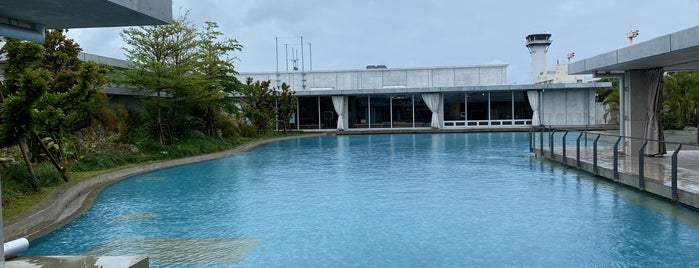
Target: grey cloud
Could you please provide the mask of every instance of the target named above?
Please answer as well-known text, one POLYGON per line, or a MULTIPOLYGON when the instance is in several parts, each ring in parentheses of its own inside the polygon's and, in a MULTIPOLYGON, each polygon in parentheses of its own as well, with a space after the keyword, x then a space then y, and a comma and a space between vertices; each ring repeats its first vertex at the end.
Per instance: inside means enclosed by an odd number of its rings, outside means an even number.
MULTIPOLYGON (((525 83, 529 81, 529 54, 524 45, 524 37, 530 33, 546 32, 552 34, 554 42, 549 50, 548 65, 564 60, 567 53, 576 51, 575 61, 627 45, 625 35, 631 28, 640 30, 639 42, 696 25, 695 11, 699 9, 699 0, 677 0, 670 3, 646 0, 605 1, 601 0, 479 1, 444 0, 439 1, 385 0, 235 0, 209 0, 203 1, 173 0, 173 9, 176 15, 181 10, 191 10, 191 20, 200 26, 205 21, 216 21, 227 36, 238 39, 246 48, 237 55, 241 60, 237 65, 238 71, 273 71, 276 67, 274 42, 276 37, 304 35, 304 42, 313 44, 313 69, 346 69, 361 68, 368 64, 385 64, 391 67, 408 67, 486 64, 495 61, 509 63, 508 78, 510 82, 525 83)), ((122 58, 120 30, 98 30, 75 30, 71 33, 87 52, 122 58)), ((295 39, 283 39, 281 43, 295 43, 295 39)), ((280 62, 283 70, 284 62, 282 58, 280 62)))

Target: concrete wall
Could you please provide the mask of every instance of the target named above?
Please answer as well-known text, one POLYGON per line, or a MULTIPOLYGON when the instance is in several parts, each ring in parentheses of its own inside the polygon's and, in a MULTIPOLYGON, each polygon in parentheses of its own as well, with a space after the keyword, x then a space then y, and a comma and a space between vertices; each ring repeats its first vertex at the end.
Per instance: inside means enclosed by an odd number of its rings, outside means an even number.
POLYGON ((129 61, 108 57, 92 54, 87 53, 79 52, 77 56, 79 60, 84 61, 92 61, 97 63, 102 64, 119 69, 125 69, 129 67, 130 63, 129 61))
MULTIPOLYGON (((299 72, 283 72, 279 74, 279 84, 284 83, 291 85, 291 89, 295 91, 336 90, 385 89, 406 88, 449 87, 472 86, 490 86, 506 84, 506 65, 484 65, 482 66, 454 67, 399 69, 374 69, 339 71, 310 71, 303 74, 299 72)), ((272 81, 272 86, 277 86, 277 75, 273 72, 265 73, 241 73, 235 77, 244 82, 248 77, 262 81, 268 80, 272 81)))
POLYGON ((604 117, 605 110, 602 104, 595 102, 595 88, 579 88, 577 89, 572 88, 568 89, 551 89, 542 91, 541 114, 542 124, 547 125, 572 126, 599 125, 606 124, 604 117))

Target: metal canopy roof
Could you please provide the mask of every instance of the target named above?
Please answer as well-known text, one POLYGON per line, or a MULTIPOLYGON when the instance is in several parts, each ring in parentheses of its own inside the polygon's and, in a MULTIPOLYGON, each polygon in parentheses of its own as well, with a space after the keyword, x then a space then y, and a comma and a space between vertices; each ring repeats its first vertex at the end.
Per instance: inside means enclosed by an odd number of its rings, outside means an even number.
POLYGON ((666 35, 647 41, 572 63, 569 66, 569 74, 590 74, 601 75, 619 73, 630 70, 639 70, 659 68, 662 67, 666 71, 699 70, 699 25, 685 30, 666 35))
POLYGON ((30 23, 42 25, 46 28, 78 28, 101 27, 127 26, 171 23, 172 19, 171 0, 134 1, 130 0, 24 0, 22 1, 0 1, 0 11, 1 23, 13 25, 12 20, 16 20, 20 23, 30 23))
POLYGON ((128 26, 162 24, 170 23, 172 19, 171 0, 152 0, 148 1, 128 0, 25 0, 21 1, 0 1, 0 36, 16 38, 42 43, 44 39, 44 29, 52 29, 128 26))

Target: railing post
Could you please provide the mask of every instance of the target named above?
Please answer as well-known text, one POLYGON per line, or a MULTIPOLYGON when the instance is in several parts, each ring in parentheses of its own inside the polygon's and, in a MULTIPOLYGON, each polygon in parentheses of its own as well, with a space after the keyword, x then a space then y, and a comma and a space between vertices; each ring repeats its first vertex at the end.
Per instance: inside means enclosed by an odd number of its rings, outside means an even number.
POLYGON ((613 159, 613 180, 616 182, 620 181, 619 180, 618 162, 619 154, 618 149, 620 142, 622 139, 621 135, 617 140, 614 146, 613 159))
POLYGON ((550 129, 549 138, 550 159, 555 160, 554 151, 554 141, 555 129, 550 129))
POLYGON ((530 152, 531 154, 534 150, 533 149, 534 140, 534 136, 533 133, 534 127, 532 127, 530 128, 529 137, 529 146, 530 152))
POLYGON ((539 132, 540 153, 542 157, 544 156, 543 143, 543 135, 545 128, 546 127, 542 127, 540 134, 539 132))
POLYGON ((581 132, 578 137, 576 141, 576 166, 579 170, 581 168, 580 147, 580 141, 583 135, 583 132, 581 132))
POLYGON ((678 160, 678 154, 681 149, 682 145, 683 144, 679 144, 675 150, 672 155, 672 164, 671 179, 672 199, 673 201, 677 201, 679 197, 678 190, 678 180, 677 176, 678 160))
POLYGON ((562 138, 562 153, 563 163, 566 164, 567 164, 566 147, 566 138, 569 132, 567 131, 566 130, 562 138))
POLYGON ((648 140, 644 140, 644 142, 640 148, 639 151, 639 177, 638 188, 641 190, 645 190, 644 168, 644 154, 645 148, 648 142, 648 140))
POLYGON ((599 134, 598 134, 593 143, 593 173, 596 175, 598 175, 598 162, 597 151, 597 147, 598 141, 601 135, 599 134))

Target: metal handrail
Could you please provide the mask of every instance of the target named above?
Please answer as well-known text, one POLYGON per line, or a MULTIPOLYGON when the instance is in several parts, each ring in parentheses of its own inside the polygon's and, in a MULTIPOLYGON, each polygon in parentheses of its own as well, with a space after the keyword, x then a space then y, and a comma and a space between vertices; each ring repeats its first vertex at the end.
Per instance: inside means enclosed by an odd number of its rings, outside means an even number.
POLYGON ((620 136, 615 143, 614 147, 613 166, 613 180, 616 182, 620 181, 619 180, 618 162, 619 154, 619 149, 618 151, 619 144, 622 139, 620 136))
POLYGON ((581 132, 578 137, 576 141, 576 166, 577 168, 581 168, 581 164, 580 149, 580 140, 583 135, 583 132, 581 132))
POLYGON ((554 129, 550 129, 549 134, 549 140, 550 156, 553 160, 554 156, 554 139, 555 131, 554 129))
POLYGON ((543 151, 543 135, 544 129, 543 127, 540 133, 539 132, 540 142, 540 147, 542 153, 543 151))
POLYGON ((672 199, 673 201, 677 201, 679 197, 678 189, 677 174, 678 159, 677 159, 679 151, 681 150, 682 144, 679 144, 675 150, 672 155, 672 162, 671 179, 672 199))
POLYGON ((565 132, 562 138, 562 151, 563 163, 566 164, 567 164, 566 147, 566 138, 569 132, 570 131, 565 131, 565 132))
MULTIPOLYGON (((582 170, 582 165, 580 153, 581 141, 583 135, 587 136, 588 132, 593 133, 597 135, 594 140, 593 147, 593 174, 599 175, 598 165, 597 164, 598 152, 597 148, 600 137, 615 137, 613 163, 613 179, 616 183, 620 181, 619 174, 619 158, 620 146, 622 139, 642 140, 643 144, 639 149, 638 155, 639 159, 639 175, 638 188, 645 191, 645 148, 649 142, 655 142, 667 144, 675 144, 677 146, 672 154, 671 169, 672 182, 671 187, 673 201, 679 200, 679 194, 677 178, 678 160, 678 154, 682 149, 682 145, 689 145, 696 146, 691 144, 684 144, 677 142, 625 136, 600 133, 582 130, 574 130, 580 132, 576 140, 576 167, 582 170)), ((564 131, 565 133, 562 138, 563 152, 562 150, 563 157, 561 162, 567 165, 566 144, 567 136, 570 130, 560 129, 555 129, 551 127, 541 126, 539 150, 540 148, 540 154, 545 155, 543 140, 543 131, 549 132, 549 158, 556 161, 553 147, 555 131, 564 131)), ((530 150, 534 151, 533 140, 530 150)), ((587 144, 587 137, 585 141, 587 144)))
POLYGON ((598 142, 601 136, 598 134, 593 143, 593 172, 595 175, 599 175, 598 169, 598 165, 597 148, 598 142))
POLYGON ((445 120, 443 124, 444 128, 465 127, 477 127, 488 126, 511 127, 521 127, 531 125, 531 119, 504 119, 500 120, 492 119, 490 120, 445 120))
POLYGON ((638 188, 641 190, 645 190, 645 186, 644 161, 644 156, 645 148, 649 141, 645 140, 639 150, 639 177, 638 188))
POLYGON ((533 131, 534 133, 534 128, 530 128, 529 137, 529 144, 530 152, 531 154, 534 150, 534 138, 533 131))

